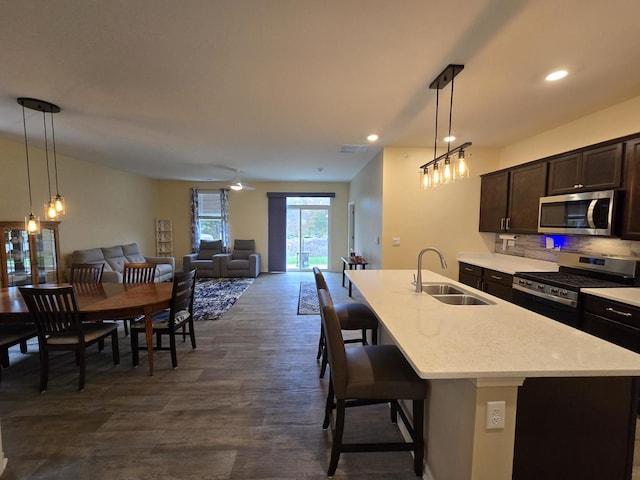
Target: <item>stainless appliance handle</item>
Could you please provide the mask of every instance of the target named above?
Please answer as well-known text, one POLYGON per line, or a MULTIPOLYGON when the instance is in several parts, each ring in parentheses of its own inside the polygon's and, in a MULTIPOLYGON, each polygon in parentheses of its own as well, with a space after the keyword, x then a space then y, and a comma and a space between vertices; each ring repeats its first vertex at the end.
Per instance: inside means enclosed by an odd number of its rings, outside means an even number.
POLYGON ((596 227, 594 219, 594 213, 596 205, 598 201, 598 199, 593 199, 590 203, 588 208, 587 211, 587 221, 590 228, 595 229, 596 227))
POLYGON ((627 317, 631 317, 632 315, 632 313, 620 311, 615 309, 611 307, 607 307, 605 310, 608 312, 627 317))

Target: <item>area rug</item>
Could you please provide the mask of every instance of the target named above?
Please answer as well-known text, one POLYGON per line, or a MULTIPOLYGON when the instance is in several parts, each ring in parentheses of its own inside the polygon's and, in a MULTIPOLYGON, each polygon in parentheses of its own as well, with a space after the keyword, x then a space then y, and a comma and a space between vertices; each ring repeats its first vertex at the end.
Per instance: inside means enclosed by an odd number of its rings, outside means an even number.
POLYGON ((222 278, 218 279, 197 279, 195 289, 193 312, 194 320, 218 320, 233 306, 238 299, 255 280, 252 278, 222 278))
POLYGON ((300 289, 298 307, 298 315, 315 315, 319 314, 318 296, 315 283, 311 282, 300 282, 300 289))

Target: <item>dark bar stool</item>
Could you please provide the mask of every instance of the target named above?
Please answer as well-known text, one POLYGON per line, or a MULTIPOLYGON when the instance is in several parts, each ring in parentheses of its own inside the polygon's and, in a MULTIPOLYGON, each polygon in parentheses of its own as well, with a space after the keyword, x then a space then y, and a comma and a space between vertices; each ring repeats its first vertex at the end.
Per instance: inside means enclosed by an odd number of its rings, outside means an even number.
POLYGON ((424 405, 428 389, 427 382, 419 377, 395 345, 367 345, 345 348, 341 326, 328 290, 320 289, 319 300, 330 366, 330 381, 325 410, 324 429, 328 428, 333 418, 333 410, 336 410, 333 432, 333 439, 330 462, 327 474, 331 478, 336 470, 341 452, 413 451, 414 456, 414 472, 418 477, 422 477, 425 445, 424 438, 424 405), (412 442, 356 443, 342 443, 346 407, 369 405, 379 403, 391 403, 391 420, 396 424, 398 413, 411 437, 412 442), (413 410, 413 422, 409 421, 398 400, 412 400, 413 410))
MULTIPOLYGON (((361 338, 345 340, 345 343, 361 343, 367 346, 367 330, 371 330, 372 344, 376 345, 378 341, 378 321, 373 311, 365 304, 359 302, 335 303, 334 308, 338 316, 342 330, 361 330, 362 333, 361 338)), ((318 348, 317 359, 322 359, 320 378, 323 378, 328 363, 326 352, 324 329, 321 324, 320 338, 318 348)), ((329 291, 325 278, 321 271, 318 267, 313 267, 313 271, 318 292, 322 289, 329 291)))

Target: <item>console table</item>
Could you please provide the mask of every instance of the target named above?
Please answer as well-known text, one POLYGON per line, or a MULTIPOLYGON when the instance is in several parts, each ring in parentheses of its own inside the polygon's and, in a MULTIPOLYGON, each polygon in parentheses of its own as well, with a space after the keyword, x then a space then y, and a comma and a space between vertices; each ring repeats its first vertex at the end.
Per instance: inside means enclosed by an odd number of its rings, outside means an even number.
MULTIPOLYGON (((342 286, 345 287, 346 276, 345 272, 347 268, 347 266, 349 270, 357 269, 359 265, 364 271, 366 268, 367 262, 363 260, 359 261, 359 262, 343 256, 342 255, 341 259, 343 263, 342 270, 342 286)), ((352 283, 349 278, 349 287, 348 285, 349 293, 349 297, 353 296, 352 295, 352 283)))

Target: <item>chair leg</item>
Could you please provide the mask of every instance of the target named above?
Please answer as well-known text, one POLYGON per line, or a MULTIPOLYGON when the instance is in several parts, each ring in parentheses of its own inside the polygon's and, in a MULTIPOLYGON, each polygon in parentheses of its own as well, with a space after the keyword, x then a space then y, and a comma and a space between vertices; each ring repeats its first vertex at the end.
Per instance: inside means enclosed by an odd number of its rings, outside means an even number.
POLYGON ((28 352, 27 343, 27 342, 28 341, 24 340, 20 342, 20 352, 24 354, 28 352))
POLYGON ((131 331, 131 340, 132 362, 132 366, 137 367, 139 363, 139 354, 138 335, 138 331, 133 329, 131 331))
POLYGON ((366 329, 362 329, 361 333, 362 343, 364 345, 368 345, 367 337, 367 333, 366 329))
POLYGON ((414 470, 417 477, 422 477, 423 473, 424 454, 425 450, 424 433, 424 400, 413 400, 413 418, 414 442, 414 470))
POLYGON ((170 349, 172 364, 172 365, 174 369, 178 367, 177 360, 177 353, 176 349, 175 332, 173 331, 169 333, 170 349))
POLYGON ((4 347, 0 349, 0 365, 4 368, 8 368, 10 363, 9 358, 8 347, 4 347))
POLYGON ((79 353, 79 365, 80 369, 79 376, 79 386, 78 390, 83 392, 85 384, 86 366, 86 349, 81 349, 83 350, 76 352, 79 353))
POLYGON ((125 337, 128 336, 129 336, 129 328, 128 323, 129 325, 129 321, 128 319, 124 319, 123 321, 125 337))
POLYGON ((112 351, 114 365, 119 365, 120 361, 119 347, 119 343, 117 334, 117 330, 114 330, 112 334, 111 333, 112 351))
POLYGON ((329 427, 331 418, 331 414, 334 407, 334 391, 332 382, 331 377, 331 373, 329 379, 329 384, 325 407, 325 417, 323 423, 323 429, 327 429, 329 427))
POLYGON ((344 399, 336 399, 336 414, 335 429, 333 433, 333 437, 330 462, 327 474, 329 477, 333 477, 336 471, 342 447, 342 441, 344 426, 346 404, 344 399))
POLYGON ((189 333, 192 347, 195 351, 196 347, 196 343, 194 327, 193 319, 191 318, 189 321, 189 333))
POLYGON ((321 326, 318 346, 317 357, 316 359, 318 360, 321 358, 323 351, 325 340, 323 327, 321 326))
POLYGON ((372 338, 372 345, 377 345, 378 343, 378 330, 379 329, 375 328, 373 329, 372 330, 371 336, 372 338))
POLYGON ((41 372, 40 379, 40 392, 43 393, 46 391, 48 382, 49 358, 48 356, 48 352, 44 345, 40 345, 40 364, 41 364, 40 368, 41 372))
POLYGON ((323 347, 322 357, 321 364, 321 369, 320 373, 319 378, 324 378, 324 376, 328 363, 328 356, 327 354, 326 343, 323 347))
POLYGON ((398 416, 398 410, 399 406, 397 400, 391 400, 390 405, 390 413, 391 423, 393 424, 397 424, 398 422, 397 418, 398 416))

